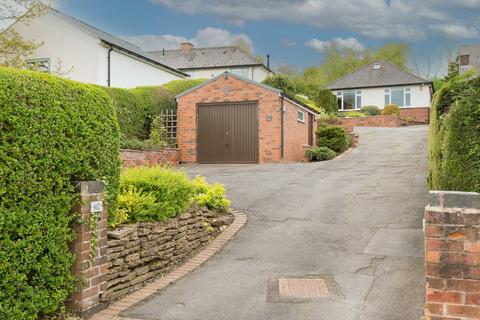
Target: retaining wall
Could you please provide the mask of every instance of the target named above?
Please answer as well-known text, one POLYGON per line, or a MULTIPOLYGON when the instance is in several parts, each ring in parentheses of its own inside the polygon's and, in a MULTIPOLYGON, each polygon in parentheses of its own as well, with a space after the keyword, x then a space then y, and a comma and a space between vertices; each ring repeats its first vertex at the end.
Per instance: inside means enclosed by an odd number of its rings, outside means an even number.
POLYGON ((123 167, 156 166, 154 165, 170 164, 177 165, 180 160, 180 153, 179 149, 175 148, 165 148, 160 151, 146 151, 136 150, 122 149, 120 155, 122 166, 123 167))

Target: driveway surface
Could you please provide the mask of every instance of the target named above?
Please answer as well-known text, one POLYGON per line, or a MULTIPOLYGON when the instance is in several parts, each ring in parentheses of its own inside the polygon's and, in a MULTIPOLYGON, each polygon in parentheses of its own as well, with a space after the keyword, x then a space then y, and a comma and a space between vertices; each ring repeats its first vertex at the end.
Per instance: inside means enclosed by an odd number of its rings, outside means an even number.
POLYGON ((240 320, 273 319, 358 320, 421 319, 424 298, 423 239, 421 228, 424 208, 427 200, 426 175, 426 156, 427 126, 412 126, 392 129, 380 128, 357 128, 361 145, 344 157, 327 162, 313 163, 253 165, 201 165, 183 168, 192 176, 202 173, 210 183, 217 181, 225 184, 234 207, 247 213, 249 222, 226 246, 222 251, 199 268, 150 298, 132 307, 121 315, 139 319, 185 320, 194 319, 225 319, 240 320), (279 276, 316 276, 324 278, 329 289, 327 296, 306 302, 271 299, 272 282, 279 276))

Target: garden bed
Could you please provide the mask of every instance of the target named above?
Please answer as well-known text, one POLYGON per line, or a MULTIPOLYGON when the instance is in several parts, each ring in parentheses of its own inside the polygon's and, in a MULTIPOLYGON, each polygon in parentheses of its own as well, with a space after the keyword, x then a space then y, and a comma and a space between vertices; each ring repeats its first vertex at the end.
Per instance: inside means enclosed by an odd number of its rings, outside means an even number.
POLYGON ((108 232, 108 245, 107 258, 108 262, 107 289, 102 296, 102 301, 111 301, 122 297, 144 286, 158 277, 166 274, 176 267, 184 263, 197 252, 202 249, 229 225, 233 222, 234 218, 230 212, 224 213, 209 210, 204 207, 195 206, 178 216, 165 221, 157 222, 141 222, 133 224, 121 225, 108 232))

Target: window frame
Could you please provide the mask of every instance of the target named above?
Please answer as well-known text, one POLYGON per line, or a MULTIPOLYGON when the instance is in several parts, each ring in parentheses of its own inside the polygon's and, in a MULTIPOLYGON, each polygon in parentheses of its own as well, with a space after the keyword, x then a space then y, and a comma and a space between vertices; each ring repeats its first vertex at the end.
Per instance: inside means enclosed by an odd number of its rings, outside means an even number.
POLYGON ((37 70, 37 71, 45 73, 51 73, 51 63, 50 58, 35 58, 33 59, 26 59, 25 62, 27 66, 28 67, 32 66, 36 63, 42 62, 46 62, 47 71, 41 70, 37 70))
POLYGON ((305 112, 297 109, 297 121, 303 123, 304 125, 305 121, 305 112), (298 116, 302 115, 301 116, 301 117, 298 116))
POLYGON ((339 104, 339 111, 341 111, 360 110, 362 105, 362 90, 356 89, 352 89, 354 90, 345 90, 337 91, 336 94, 337 100, 337 104, 339 104), (350 92, 354 92, 354 108, 352 109, 345 109, 344 100, 344 92, 347 92, 346 91, 350 92), (340 104, 339 102, 340 99, 340 104))
POLYGON ((411 99, 412 97, 412 92, 411 87, 392 87, 390 88, 385 88, 384 91, 384 106, 390 104, 392 104, 392 90, 395 89, 402 89, 403 91, 403 105, 399 105, 400 108, 405 108, 412 107, 411 99), (407 105, 407 99, 409 103, 407 105), (387 102, 388 99, 388 104, 387 102))

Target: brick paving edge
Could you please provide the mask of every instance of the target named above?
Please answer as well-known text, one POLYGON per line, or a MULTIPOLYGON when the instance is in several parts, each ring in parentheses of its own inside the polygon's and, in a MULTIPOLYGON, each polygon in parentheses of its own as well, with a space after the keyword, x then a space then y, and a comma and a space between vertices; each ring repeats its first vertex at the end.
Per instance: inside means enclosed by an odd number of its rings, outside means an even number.
POLYGON ((135 304, 147 298, 194 270, 199 267, 210 258, 221 250, 228 241, 244 226, 247 221, 247 217, 245 213, 232 209, 230 211, 234 216, 234 220, 231 225, 220 234, 202 250, 185 263, 168 274, 158 279, 144 287, 114 302, 104 309, 96 313, 89 318, 91 320, 135 320, 135 319, 119 317, 118 315, 135 304))

